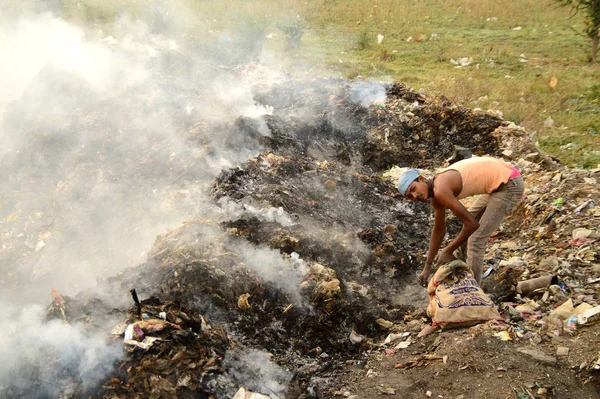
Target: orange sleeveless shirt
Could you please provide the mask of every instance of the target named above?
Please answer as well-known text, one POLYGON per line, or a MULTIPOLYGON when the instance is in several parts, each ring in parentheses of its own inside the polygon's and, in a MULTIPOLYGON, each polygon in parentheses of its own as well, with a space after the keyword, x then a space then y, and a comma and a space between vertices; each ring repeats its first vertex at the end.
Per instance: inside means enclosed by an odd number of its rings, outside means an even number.
POLYGON ((455 170, 460 173, 462 182, 462 189, 457 198, 460 199, 479 194, 489 194, 495 191, 502 183, 507 183, 511 175, 513 167, 508 163, 500 159, 489 157, 475 157, 456 162, 447 168, 443 169, 440 173, 450 170, 455 170))

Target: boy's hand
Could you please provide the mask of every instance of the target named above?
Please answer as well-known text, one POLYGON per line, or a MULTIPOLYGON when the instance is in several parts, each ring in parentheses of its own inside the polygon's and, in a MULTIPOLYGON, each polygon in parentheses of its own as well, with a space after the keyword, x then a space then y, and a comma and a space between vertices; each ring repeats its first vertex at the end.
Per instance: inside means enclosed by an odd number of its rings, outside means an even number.
POLYGON ((439 254, 438 256, 437 265, 440 266, 445 264, 456 259, 452 253, 448 251, 444 250, 442 250, 439 254))
POLYGON ((424 269, 417 277, 421 286, 425 287, 427 286, 428 278, 430 274, 430 271, 428 267, 426 266, 424 269))

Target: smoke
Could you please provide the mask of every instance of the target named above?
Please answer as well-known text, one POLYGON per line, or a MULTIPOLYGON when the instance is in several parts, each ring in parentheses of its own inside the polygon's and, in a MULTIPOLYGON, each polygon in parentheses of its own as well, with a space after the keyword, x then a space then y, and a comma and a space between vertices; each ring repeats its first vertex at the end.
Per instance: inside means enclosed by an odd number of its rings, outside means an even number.
POLYGON ((283 259, 279 251, 268 248, 256 247, 245 241, 236 242, 237 250, 240 254, 245 265, 256 273, 259 278, 266 282, 270 282, 283 290, 290 295, 290 301, 296 305, 303 307, 310 307, 301 296, 299 286, 307 270, 303 262, 294 262, 283 259))
POLYGON ((286 389, 293 376, 292 373, 280 367, 271 361, 271 354, 257 350, 250 349, 242 352, 238 351, 228 351, 225 357, 224 364, 228 370, 227 374, 237 383, 248 390, 261 393, 267 395, 283 398, 286 389))
MULTIPOLYGON (((258 144, 250 145, 233 125, 240 116, 256 117, 271 113, 272 108, 254 102, 254 91, 263 90, 285 78, 284 74, 248 61, 259 59, 262 49, 241 43, 242 33, 231 31, 233 39, 223 40, 208 31, 208 19, 191 17, 191 13, 169 2, 133 3, 141 17, 134 12, 111 15, 112 10, 99 2, 95 11, 88 1, 70 5, 59 1, 43 7, 44 2, 30 1, 20 11, 5 1, 0 6, 8 10, 0 28, 2 74, 0 78, 0 164, 6 178, 0 190, 0 232, 3 238, 0 249, 0 301, 10 312, 9 332, 0 345, 0 353, 6 361, 0 368, 0 386, 24 387, 33 380, 49 381, 37 392, 43 396, 56 396, 69 388, 53 384, 69 369, 85 383, 96 384, 107 372, 121 352, 108 345, 101 334, 55 321, 43 323, 43 308, 50 286, 68 296, 94 287, 98 278, 106 278, 143 262, 157 235, 187 219, 223 211, 209 204, 209 187, 223 168, 234 167, 260 151, 258 144), (94 22, 94 13, 106 18, 94 22), (28 368, 35 378, 23 371, 28 368), (70 15, 71 21, 60 16, 70 15)), ((274 251, 240 246, 244 260, 262 278, 297 293, 301 270, 274 251)), ((243 210, 289 226, 290 217, 276 209, 263 212, 251 207, 243 210)), ((259 131, 262 136, 271 135, 263 121, 259 131)), ((96 293, 108 300, 112 296, 96 293)))
POLYGON ((3 360, 0 364, 0 397, 58 397, 58 394, 91 389, 112 371, 114 363, 120 358, 122 350, 119 346, 107 344, 104 332, 87 329, 81 324, 70 325, 60 320, 43 321, 45 311, 42 306, 34 305, 19 309, 10 304, 0 303, 5 319, 3 327, 4 337, 0 342, 0 354, 3 360))
MULTIPOLYGON (((192 245, 201 245, 202 243, 215 244, 225 252, 236 255, 236 263, 241 262, 264 284, 270 283, 275 287, 283 291, 283 293, 293 304, 302 309, 312 309, 306 298, 301 295, 300 286, 308 270, 306 263, 296 253, 289 257, 283 257, 279 251, 266 246, 254 245, 243 238, 232 236, 225 232, 215 223, 200 223, 194 226, 193 234, 189 236, 179 235, 176 244, 180 245, 186 240, 192 245)), ((214 213, 214 209, 208 210, 205 216, 217 221, 225 215, 214 213)), ((163 244, 167 246, 171 244, 167 242, 163 244)), ((235 286, 235 281, 229 281, 235 286)))
MULTIPOLYGON (((89 84, 94 90, 102 92, 113 91, 122 84, 133 85, 142 81, 147 77, 148 71, 140 65, 133 64, 122 55, 112 51, 100 42, 90 42, 85 39, 83 30, 55 17, 50 14, 45 14, 29 19, 18 19, 14 24, 4 24, 0 34, 4 44, 0 53, 0 61, 3 66, 3 72, 0 78, 0 117, 5 106, 12 101, 17 100, 38 72, 47 65, 55 65, 62 70, 75 73, 89 84)), ((61 92, 54 92, 54 98, 60 98, 61 92)))
POLYGON ((265 222, 277 223, 283 226, 288 227, 294 225, 295 223, 290 215, 284 211, 282 207, 276 208, 272 207, 264 208, 258 208, 251 205, 235 202, 226 197, 219 199, 218 204, 222 211, 222 215, 229 219, 235 220, 242 218, 255 217, 259 220, 265 222))
MULTIPOLYGON (((261 150, 255 139, 243 136, 235 126, 237 118, 272 114, 273 107, 255 102, 255 94, 288 79, 282 68, 267 67, 260 61, 280 62, 262 48, 266 23, 240 23, 237 27, 219 26, 216 18, 183 8, 179 2, 123 2, 129 12, 117 12, 104 2, 43 2, 35 0, 24 2, 21 10, 9 1, 0 2, 6 13, 0 28, 0 62, 4 66, 0 79, 0 164, 6 177, 0 189, 0 232, 3 238, 0 249, 0 303, 9 310, 8 334, 0 344, 0 354, 7 360, 0 368, 0 387, 24 387, 32 380, 44 381, 38 392, 43 397, 68 392, 68 382, 56 383, 66 374, 77 376, 85 384, 94 385, 108 373, 121 351, 107 344, 101 332, 57 321, 43 322, 43 304, 51 287, 68 296, 95 286, 97 279, 108 278, 143 261, 156 236, 166 229, 198 216, 212 216, 227 220, 247 216, 289 227, 298 222, 280 208, 261 209, 248 204, 222 203, 213 206, 209 191, 216 176, 225 168, 235 167, 261 150)), ((230 245, 260 278, 285 290, 294 304, 302 304, 298 286, 305 272, 303 262, 285 259, 277 251, 236 241, 230 245)), ((271 363, 265 353, 250 352, 231 362, 237 379, 250 378, 249 389, 281 393, 291 376, 271 363), (242 373, 246 365, 253 375, 242 373)), ((367 106, 385 99, 385 87, 368 81, 355 84, 351 100, 367 106)), ((344 228, 315 228, 314 235, 335 232, 343 246, 355 247, 355 253, 368 253, 361 241, 344 237, 344 228)), ((257 132, 264 137, 272 135, 264 121, 258 118, 257 132)), ((307 120, 315 117, 304 112, 295 116, 307 120)), ((96 293, 106 299, 120 297, 96 293)))
MULTIPOLYGON (((279 75, 258 67, 246 69, 220 68, 216 59, 206 52, 210 47, 193 50, 186 46, 185 27, 172 21, 187 14, 161 3, 153 3, 151 23, 122 14, 99 29, 73 25, 50 14, 18 18, 2 27, 3 46, 0 56, 5 71, 0 78, 0 135, 2 166, 11 181, 2 190, 7 195, 0 205, 1 229, 8 237, 4 246, 7 256, 2 259, 14 270, 5 282, 26 284, 26 297, 35 298, 52 286, 69 295, 96 283, 96 277, 105 277, 142 262, 155 236, 166 229, 198 214, 198 202, 206 205, 207 187, 223 168, 233 167, 257 153, 258 147, 249 145, 232 126, 237 117, 266 115, 272 110, 252 100, 255 85, 273 84, 279 75)), ((261 135, 271 134, 263 121, 261 135)))
POLYGON ((360 104, 366 108, 374 104, 385 104, 386 98, 387 97, 385 85, 378 81, 365 80, 367 81, 357 80, 351 84, 349 95, 350 100, 360 104))

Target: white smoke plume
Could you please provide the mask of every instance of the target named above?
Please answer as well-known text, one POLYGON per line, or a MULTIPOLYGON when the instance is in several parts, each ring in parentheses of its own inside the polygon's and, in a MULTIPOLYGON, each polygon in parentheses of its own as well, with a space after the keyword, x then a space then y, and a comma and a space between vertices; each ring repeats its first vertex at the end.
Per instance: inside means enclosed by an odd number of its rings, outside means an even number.
POLYGON ((32 305, 18 310, 12 304, 0 303, 5 319, 3 328, 5 337, 0 341, 0 354, 3 360, 0 364, 0 397, 15 397, 21 392, 26 392, 37 397, 57 397, 62 393, 73 393, 73 389, 90 389, 100 382, 113 368, 114 363, 121 357, 122 348, 117 345, 107 345, 105 332, 88 329, 82 324, 71 325, 57 319, 42 323, 45 311, 42 306, 32 305))
POLYGON ((374 104, 385 104, 387 96, 386 91, 386 86, 382 83, 378 81, 368 80, 358 80, 353 82, 350 89, 350 93, 349 97, 351 101, 358 103, 367 108, 374 104))
MULTIPOLYGON (((94 287, 97 278, 106 278, 142 262, 157 235, 187 219, 211 213, 208 197, 210 185, 223 168, 233 167, 259 152, 259 147, 247 148, 232 126, 239 116, 258 117, 272 110, 253 101, 253 91, 277 82, 284 76, 258 65, 243 67, 260 53, 244 54, 234 42, 204 41, 190 37, 191 24, 199 32, 207 19, 191 17, 189 12, 166 2, 149 2, 151 15, 136 19, 131 12, 116 13, 100 24, 90 21, 90 2, 23 2, 21 9, 4 0, 0 5, 6 12, 0 19, 0 62, 4 67, 0 79, 0 158, 6 178, 0 191, 0 267, 0 301, 3 309, 10 309, 8 332, 0 344, 0 355, 6 360, 0 368, 0 388, 25 385, 32 377, 21 373, 28 368, 41 375, 42 381, 56 381, 63 367, 75 370, 83 383, 96 384, 108 373, 121 352, 107 344, 102 334, 54 321, 43 323, 43 309, 51 287, 68 296, 94 287), (48 367, 47 359, 57 363, 58 367, 48 367), (64 17, 76 15, 77 24, 64 17)), ((295 281, 281 277, 276 267, 284 267, 287 273, 296 273, 276 252, 255 253, 249 246, 247 263, 274 283, 295 281), (266 255, 266 265, 257 260, 266 255)), ((52 396, 68 389, 63 386, 40 386, 38 394, 52 396)), ((286 216, 275 210, 265 216, 285 222, 286 216)), ((260 134, 270 135, 266 124, 260 134)))
MULTIPOLYGON (((252 97, 254 85, 275 81, 274 75, 256 67, 246 71, 219 68, 219 60, 207 58, 205 52, 184 54, 184 28, 171 23, 175 9, 156 2, 153 12, 164 18, 162 32, 154 32, 159 24, 154 17, 152 26, 126 15, 118 17, 103 30, 73 25, 51 14, 22 16, 3 24, 0 35, 6 45, 0 51, 3 73, 0 79, 0 156, 13 171, 9 184, 19 195, 2 202, 0 229, 10 238, 3 245, 9 263, 25 250, 28 260, 9 280, 28 280, 32 275, 45 296, 50 285, 67 294, 73 294, 95 283, 96 277, 109 275, 142 261, 155 236, 165 229, 195 215, 197 208, 183 208, 179 206, 194 194, 196 203, 202 203, 211 180, 225 168, 232 167, 257 153, 257 148, 231 148, 227 141, 243 143, 228 126, 239 116, 257 116, 271 111, 255 103, 252 97)), ((34 289, 30 296, 39 296, 41 292, 34 289)), ((262 134, 270 134, 265 124, 262 134)))
POLYGON ((281 289, 291 297, 287 298, 294 304, 303 308, 311 308, 301 296, 299 286, 307 270, 307 266, 303 263, 283 259, 279 251, 268 248, 256 247, 245 241, 235 243, 242 257, 243 261, 248 268, 254 271, 261 280, 272 283, 281 289))
POLYGON ((223 216, 234 220, 243 217, 256 217, 258 220, 268 222, 274 222, 286 227, 294 225, 295 223, 291 215, 285 212, 282 207, 276 208, 272 207, 264 208, 258 208, 251 205, 235 202, 225 197, 219 200, 218 203, 222 211, 223 216))
MULTIPOLYGON (((152 1, 146 2, 49 1, 27 0, 20 2, 0 0, 0 41, 0 64, 0 164, 6 177, 0 190, 0 304, 9 311, 9 332, 0 343, 0 356, 7 360, 0 368, 0 389, 7 384, 26 384, 30 376, 19 379, 18 371, 35 364, 46 382, 56 380, 62 366, 77 370, 82 381, 93 385, 104 377, 121 352, 106 343, 101 333, 55 321, 43 323, 43 309, 51 286, 68 296, 94 287, 97 279, 109 277, 143 262, 156 236, 188 219, 213 216, 222 220, 247 215, 288 227, 298 222, 280 209, 259 209, 254 206, 228 203, 212 206, 209 192, 215 177, 224 169, 237 166, 262 150, 256 145, 246 145, 247 138, 231 127, 240 116, 255 117, 272 113, 272 107, 255 103, 254 94, 288 78, 281 68, 266 66, 267 61, 279 66, 276 55, 265 52, 257 39, 267 36, 260 26, 240 23, 238 27, 218 26, 217 18, 184 8, 181 2, 152 1), (47 358, 58 359, 59 368, 42 368, 47 358)), ((305 271, 302 263, 285 259, 276 251, 243 243, 234 245, 246 265, 261 278, 287 291, 292 302, 301 303, 298 286, 305 271)), ((249 353, 239 364, 252 365, 258 392, 261 384, 280 395, 291 376, 271 364, 266 370, 266 354, 249 353)), ((373 82, 360 82, 353 88, 352 100, 366 106, 385 101, 385 88, 373 82)), ((40 386, 40 395, 53 395, 66 387, 40 386)), ((259 135, 271 135, 265 122, 259 121, 259 135)), ((364 247, 355 237, 348 244, 364 247)), ((309 120, 315 115, 294 115, 309 120)))
POLYGON ((228 369, 228 375, 246 389, 274 397, 284 398, 285 390, 292 378, 292 373, 280 367, 271 361, 271 354, 257 350, 250 349, 242 352, 236 351, 227 352, 224 363, 228 369))

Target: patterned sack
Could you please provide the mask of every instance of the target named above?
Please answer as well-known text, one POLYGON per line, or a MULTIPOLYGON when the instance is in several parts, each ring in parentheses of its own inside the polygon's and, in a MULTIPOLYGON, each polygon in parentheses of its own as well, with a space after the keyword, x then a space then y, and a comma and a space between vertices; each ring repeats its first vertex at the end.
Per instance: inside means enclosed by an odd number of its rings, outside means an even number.
POLYGON ((428 293, 430 301, 427 311, 428 316, 432 318, 433 326, 439 325, 442 329, 469 326, 490 320, 503 320, 499 314, 494 304, 478 285, 472 275, 470 268, 462 260, 455 260, 439 267, 428 286, 428 293))

